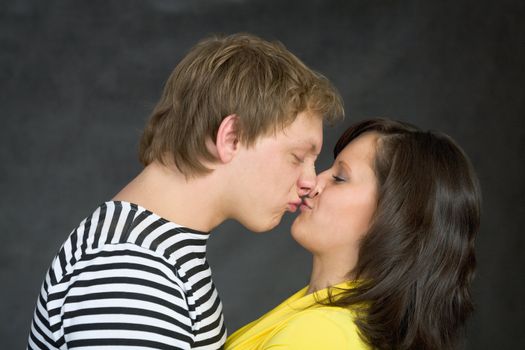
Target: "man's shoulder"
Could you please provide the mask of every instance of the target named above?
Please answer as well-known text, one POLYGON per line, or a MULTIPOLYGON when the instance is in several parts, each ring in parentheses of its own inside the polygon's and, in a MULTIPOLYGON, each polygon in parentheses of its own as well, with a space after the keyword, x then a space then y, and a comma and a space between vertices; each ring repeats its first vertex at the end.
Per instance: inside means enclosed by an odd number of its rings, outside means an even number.
POLYGON ((206 244, 208 235, 181 226, 167 220, 137 205, 126 202, 109 201, 99 206, 74 229, 61 247, 50 268, 50 286, 61 285, 59 289, 81 277, 104 282, 104 278, 110 278, 112 274, 121 278, 126 278, 130 281, 138 281, 140 275, 143 280, 157 281, 155 287, 163 288, 166 284, 190 295, 211 277, 211 271, 206 261, 206 244))
POLYGON ((206 237, 193 230, 169 221, 135 204, 121 201, 109 201, 100 205, 73 230, 61 248, 65 254, 72 257, 74 261, 87 254, 94 254, 98 251, 117 251, 122 248, 129 249, 135 245, 136 250, 150 251, 152 256, 172 261, 177 260, 172 256, 178 250, 187 246, 192 246, 193 257, 205 257, 206 237))
MULTIPOLYGON (((109 201, 104 203, 98 207, 88 216, 71 232, 59 250, 50 267, 51 284, 61 283, 80 274, 90 272, 92 275, 105 269, 124 267, 130 271, 146 273, 154 273, 170 280, 175 281, 182 286, 175 264, 169 258, 159 247, 158 241, 154 242, 149 235, 155 235, 155 230, 162 226, 164 222, 141 210, 135 204, 109 201)), ((159 233, 164 233, 170 229, 166 227, 159 233)))

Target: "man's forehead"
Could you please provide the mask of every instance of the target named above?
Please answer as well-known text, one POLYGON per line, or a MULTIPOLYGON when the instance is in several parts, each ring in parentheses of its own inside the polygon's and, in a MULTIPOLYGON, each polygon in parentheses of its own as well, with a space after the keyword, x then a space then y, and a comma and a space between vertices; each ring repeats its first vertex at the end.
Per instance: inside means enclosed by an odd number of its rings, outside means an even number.
POLYGON ((320 151, 321 145, 319 141, 320 140, 308 139, 304 139, 302 140, 296 140, 292 145, 293 148, 299 148, 307 151, 313 154, 317 155, 320 151))
POLYGON ((292 124, 286 128, 282 130, 281 135, 288 140, 285 142, 292 147, 300 149, 317 155, 321 150, 323 139, 322 119, 305 114, 300 113, 292 124))

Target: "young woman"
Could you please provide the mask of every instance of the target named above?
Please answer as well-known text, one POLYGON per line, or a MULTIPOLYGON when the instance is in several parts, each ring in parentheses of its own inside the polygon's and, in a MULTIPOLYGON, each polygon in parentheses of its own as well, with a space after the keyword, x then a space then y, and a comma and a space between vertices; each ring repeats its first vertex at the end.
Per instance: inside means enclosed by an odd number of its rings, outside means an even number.
POLYGON ((292 233, 295 240, 314 255, 310 284, 267 314, 237 331, 227 340, 226 349, 449 349, 458 345, 466 319, 473 311, 470 288, 475 266, 474 239, 479 227, 480 192, 477 178, 465 154, 449 137, 440 133, 422 131, 408 124, 382 119, 363 121, 348 129, 339 140, 334 151, 335 161, 332 167, 319 175, 317 187, 301 205, 302 211, 293 224, 292 233))

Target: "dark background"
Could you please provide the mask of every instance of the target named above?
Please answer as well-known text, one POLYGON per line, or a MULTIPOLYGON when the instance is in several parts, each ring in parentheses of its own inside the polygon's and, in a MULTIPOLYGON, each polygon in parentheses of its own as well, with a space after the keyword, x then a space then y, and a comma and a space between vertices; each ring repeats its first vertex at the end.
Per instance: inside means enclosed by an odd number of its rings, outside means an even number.
MULTIPOLYGON (((189 1, 38 1, 18 0, 0 2, 0 233, 1 237, 0 264, 0 338, 4 349, 24 348, 35 301, 46 269, 65 236, 99 204, 109 199, 141 170, 136 154, 139 134, 169 74, 188 49, 200 39, 212 33, 250 32, 272 40, 280 40, 306 63, 331 79, 344 98, 347 114, 345 122, 325 131, 325 146, 317 168, 324 169, 331 163, 331 149, 343 129, 356 120, 383 115, 411 122, 422 127, 441 130, 455 138, 469 154, 480 177, 484 198, 482 228, 477 241, 479 267, 473 291, 478 310, 468 324, 467 349, 515 349, 525 345, 524 326, 524 188, 525 7, 523 1, 371 1, 281 1, 271 0, 189 1)), ((290 215, 272 233, 252 234, 234 222, 226 222, 210 237, 209 258, 224 305, 229 332, 264 313, 309 281, 310 256, 294 243, 287 232, 294 216, 290 215)))

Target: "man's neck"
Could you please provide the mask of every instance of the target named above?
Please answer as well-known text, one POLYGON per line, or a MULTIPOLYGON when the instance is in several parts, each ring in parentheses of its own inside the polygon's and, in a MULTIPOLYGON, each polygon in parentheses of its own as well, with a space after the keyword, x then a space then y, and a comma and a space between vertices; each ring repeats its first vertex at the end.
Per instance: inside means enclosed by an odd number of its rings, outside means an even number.
POLYGON ((217 177, 212 174, 188 179, 175 168, 163 165, 158 162, 154 162, 144 168, 142 172, 122 189, 113 199, 137 204, 166 219, 182 226, 205 232, 209 232, 225 220, 228 216, 222 212, 217 199, 221 197, 219 193, 220 186, 216 183, 217 177))

